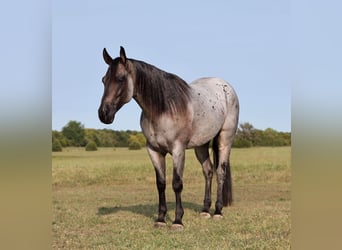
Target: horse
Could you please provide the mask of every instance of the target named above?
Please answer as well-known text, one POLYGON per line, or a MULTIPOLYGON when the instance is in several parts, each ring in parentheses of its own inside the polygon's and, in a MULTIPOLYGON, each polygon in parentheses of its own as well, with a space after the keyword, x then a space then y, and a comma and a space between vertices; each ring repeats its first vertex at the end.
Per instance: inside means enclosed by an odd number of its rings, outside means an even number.
POLYGON ((202 167, 203 174, 205 178, 205 191, 201 216, 207 218, 211 218, 210 212, 211 202, 211 189, 213 173, 216 169, 217 179, 217 199, 215 205, 214 219, 222 218, 222 208, 232 204, 233 199, 232 192, 232 183, 230 165, 230 153, 237 127, 239 115, 239 102, 236 93, 231 85, 222 79, 213 77, 200 78, 189 84, 175 74, 166 72, 148 63, 134 59, 127 58, 124 48, 120 46, 120 56, 114 59, 110 56, 104 47, 103 52, 103 58, 108 67, 107 71, 102 80, 104 87, 104 91, 98 113, 100 121, 106 124, 110 124, 114 121, 115 115, 123 105, 134 99, 142 110, 140 121, 141 128, 146 140, 146 148, 155 170, 157 187, 159 198, 158 216, 154 225, 159 228, 166 225, 165 219, 167 211, 165 192, 166 184, 165 169, 166 165, 165 158, 168 153, 172 156, 173 166, 173 173, 172 186, 176 199, 175 219, 172 224, 171 229, 184 229, 182 220, 184 212, 181 199, 181 194, 183 187, 183 173, 186 149, 194 148, 195 154, 202 167), (210 159, 209 145, 212 140, 213 164, 210 159))

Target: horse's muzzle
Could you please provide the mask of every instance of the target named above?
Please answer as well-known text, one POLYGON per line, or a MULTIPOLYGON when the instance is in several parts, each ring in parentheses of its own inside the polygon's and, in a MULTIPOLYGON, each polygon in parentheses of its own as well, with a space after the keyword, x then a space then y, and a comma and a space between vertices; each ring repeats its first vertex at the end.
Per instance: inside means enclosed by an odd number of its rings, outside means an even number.
POLYGON ((116 107, 114 105, 108 104, 101 104, 101 105, 98 110, 98 114, 100 121, 106 124, 111 124, 114 120, 115 115, 116 111, 116 107))

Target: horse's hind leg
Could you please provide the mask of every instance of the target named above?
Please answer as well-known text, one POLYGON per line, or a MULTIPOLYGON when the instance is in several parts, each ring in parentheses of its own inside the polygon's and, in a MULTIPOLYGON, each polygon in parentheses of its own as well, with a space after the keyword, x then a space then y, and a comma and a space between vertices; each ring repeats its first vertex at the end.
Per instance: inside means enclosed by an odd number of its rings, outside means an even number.
POLYGON ((215 209, 214 218, 218 218, 222 217, 222 210, 223 206, 231 205, 233 200, 232 193, 232 184, 230 166, 230 159, 229 161, 230 155, 231 147, 235 133, 235 130, 222 130, 219 134, 214 140, 213 145, 213 149, 217 159, 215 159, 216 170, 217 176, 217 200, 215 205, 215 209))
POLYGON ((205 177, 205 192, 204 199, 203 203, 204 203, 201 215, 202 216, 209 219, 210 215, 209 211, 211 204, 211 187, 212 183, 213 171, 212 164, 210 160, 209 153, 208 149, 209 143, 205 144, 205 145, 198 147, 195 148, 195 153, 198 160, 201 163, 204 177, 205 177))

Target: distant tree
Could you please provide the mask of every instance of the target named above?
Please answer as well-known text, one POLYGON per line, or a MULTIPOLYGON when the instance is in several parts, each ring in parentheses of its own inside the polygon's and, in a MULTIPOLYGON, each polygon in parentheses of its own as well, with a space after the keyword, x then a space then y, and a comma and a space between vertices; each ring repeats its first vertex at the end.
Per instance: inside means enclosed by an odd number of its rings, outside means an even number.
POLYGON ((262 141, 262 146, 283 146, 288 145, 288 143, 283 136, 283 134, 271 128, 266 128, 268 129, 264 130, 262 141))
POLYGON ((131 134, 128 141, 129 142, 129 146, 128 144, 130 150, 134 150, 141 149, 141 147, 145 145, 144 144, 142 145, 141 139, 141 137, 139 141, 139 136, 136 134, 131 134))
POLYGON ((264 130, 255 129, 250 123, 241 123, 239 127, 233 143, 233 147, 241 147, 264 146, 291 146, 291 133, 283 132, 279 132, 271 128, 268 128, 264 130))
POLYGON ((233 142, 233 143, 232 147, 239 148, 248 148, 253 146, 251 141, 248 140, 240 137, 236 137, 233 142))
POLYGON ((69 121, 69 123, 65 126, 62 129, 62 134, 68 139, 70 147, 71 146, 77 146, 77 147, 81 146, 85 146, 86 142, 85 137, 85 131, 84 127, 80 122, 74 121, 69 121))
POLYGON ((252 124, 251 124, 247 122, 245 123, 243 123, 239 125, 238 133, 240 133, 244 139, 249 140, 251 141, 253 138, 255 131, 255 129, 252 124))
POLYGON ((96 145, 100 146, 101 143, 99 138, 99 134, 98 130, 94 129, 85 129, 85 139, 87 142, 87 143, 92 141, 95 142, 96 145))
MULTIPOLYGON (((109 129, 85 129, 81 123, 75 121, 71 121, 63 128, 62 132, 52 131, 52 140, 58 140, 62 147, 71 146, 84 146, 91 141, 95 142, 97 147, 128 147, 132 149, 141 148, 146 146, 146 140, 142 132, 129 130, 123 131, 116 131, 109 129)), ((247 122, 239 125, 233 144, 233 147, 271 146, 291 146, 291 132, 279 132, 271 128, 263 130, 254 128, 252 124, 247 122)))
POLYGON ((255 129, 253 132, 253 134, 252 141, 251 141, 253 146, 261 146, 262 144, 262 140, 264 131, 259 129, 255 129))
POLYGON ((99 141, 98 146, 105 147, 113 147, 117 146, 117 136, 115 131, 107 129, 97 131, 99 132, 98 137, 99 141))
POLYGON ((255 144, 252 143, 256 140, 255 135, 257 134, 257 130, 254 128, 252 124, 246 122, 239 125, 239 128, 237 129, 237 133, 235 137, 235 139, 233 143, 233 147, 240 147, 238 148, 245 147, 251 147, 255 144))
POLYGON ((138 132, 136 135, 138 141, 141 147, 145 147, 146 143, 146 139, 142 132, 138 132))
POLYGON ((138 143, 140 142, 135 141, 131 141, 129 144, 129 150, 140 150, 141 148, 140 144, 138 143))
POLYGON ((127 132, 123 131, 115 131, 115 133, 117 140, 115 146, 118 147, 127 147, 129 144, 129 134, 127 132))
POLYGON ((243 138, 246 140, 250 141, 252 144, 252 146, 258 144, 260 140, 260 134, 262 134, 262 130, 255 129, 253 125, 247 122, 245 123, 240 124, 238 131, 238 132, 241 136, 243 138))
POLYGON ((290 146, 291 144, 291 133, 285 132, 279 132, 279 136, 283 139, 284 145, 285 146, 290 146))

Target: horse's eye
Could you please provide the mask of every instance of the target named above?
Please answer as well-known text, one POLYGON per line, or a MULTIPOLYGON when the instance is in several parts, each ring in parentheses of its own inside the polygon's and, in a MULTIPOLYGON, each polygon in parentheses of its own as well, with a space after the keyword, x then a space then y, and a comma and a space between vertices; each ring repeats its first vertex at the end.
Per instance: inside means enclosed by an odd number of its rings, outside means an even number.
POLYGON ((116 81, 119 83, 123 83, 125 80, 125 76, 118 76, 117 78, 116 76, 116 81))

